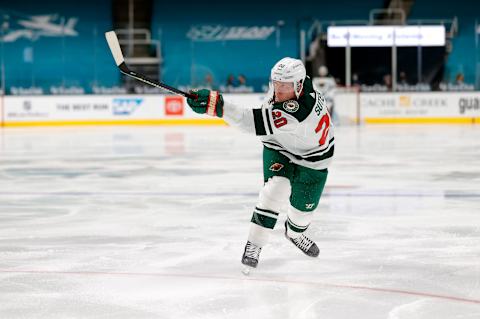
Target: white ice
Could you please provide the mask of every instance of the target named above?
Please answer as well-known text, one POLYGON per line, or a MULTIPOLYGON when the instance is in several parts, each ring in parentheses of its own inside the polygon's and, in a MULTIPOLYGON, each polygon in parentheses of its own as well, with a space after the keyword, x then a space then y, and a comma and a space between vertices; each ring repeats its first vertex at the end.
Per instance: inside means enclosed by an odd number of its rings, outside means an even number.
POLYGON ((336 132, 336 152, 326 187, 309 233, 322 250, 318 259, 305 256, 283 237, 283 214, 269 243, 262 251, 259 267, 248 278, 242 274, 240 260, 247 235, 252 211, 262 184, 261 145, 257 139, 227 127, 103 127, 0 129, 0 318, 233 318, 412 319, 480 319, 480 126, 368 126, 364 127, 337 127, 336 132))

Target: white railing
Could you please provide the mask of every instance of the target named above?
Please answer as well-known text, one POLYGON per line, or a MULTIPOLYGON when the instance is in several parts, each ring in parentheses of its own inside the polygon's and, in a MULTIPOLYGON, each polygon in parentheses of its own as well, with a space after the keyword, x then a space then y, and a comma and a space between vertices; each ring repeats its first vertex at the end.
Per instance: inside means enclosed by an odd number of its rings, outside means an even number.
POLYGON ((151 39, 151 34, 150 30, 146 29, 118 29, 114 31, 116 32, 119 38, 119 42, 121 46, 128 48, 126 54, 125 61, 130 64, 161 64, 163 60, 161 54, 161 45, 160 41, 151 39), (132 57, 134 50, 135 46, 145 46, 150 48, 155 47, 154 56, 142 57, 132 57))

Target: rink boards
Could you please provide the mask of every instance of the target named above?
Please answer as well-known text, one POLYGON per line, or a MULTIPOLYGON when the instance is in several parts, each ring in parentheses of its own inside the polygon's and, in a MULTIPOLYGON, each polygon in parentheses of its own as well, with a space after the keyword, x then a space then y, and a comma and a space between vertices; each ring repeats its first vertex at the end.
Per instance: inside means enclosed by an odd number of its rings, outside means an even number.
POLYGON ((415 93, 368 93, 342 92, 336 95, 335 104, 335 112, 340 120, 344 123, 388 124, 480 124, 480 92, 437 92, 415 93))
MULTIPOLYGON (((82 95, 78 96, 4 96, 1 105, 1 126, 51 126, 74 125, 225 125, 224 120, 197 114, 191 110, 183 97, 164 95, 82 95)), ((428 124, 480 124, 480 92, 467 92, 393 93, 359 93, 350 91, 336 93, 334 115, 341 124, 363 123, 368 124, 428 124)), ((264 94, 224 94, 224 100, 252 108, 260 106, 264 98, 264 94)))

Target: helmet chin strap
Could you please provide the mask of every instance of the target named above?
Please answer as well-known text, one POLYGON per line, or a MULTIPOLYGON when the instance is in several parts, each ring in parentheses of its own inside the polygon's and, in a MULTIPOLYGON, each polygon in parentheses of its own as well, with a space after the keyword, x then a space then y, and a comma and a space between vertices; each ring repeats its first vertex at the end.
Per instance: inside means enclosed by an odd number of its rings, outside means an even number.
POLYGON ((302 95, 304 84, 304 80, 302 80, 299 85, 300 88, 297 93, 296 87, 295 89, 294 87, 295 94, 297 99, 300 99, 298 98, 302 95))

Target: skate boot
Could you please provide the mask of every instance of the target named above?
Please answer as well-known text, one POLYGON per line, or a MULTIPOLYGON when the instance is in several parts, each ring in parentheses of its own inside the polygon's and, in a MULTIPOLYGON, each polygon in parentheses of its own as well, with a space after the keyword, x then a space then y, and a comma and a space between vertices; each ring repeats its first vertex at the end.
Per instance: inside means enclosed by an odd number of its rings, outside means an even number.
POLYGON ((319 254, 319 249, 315 242, 310 239, 303 234, 299 237, 294 239, 295 238, 290 238, 287 233, 287 222, 285 222, 285 237, 291 241, 295 246, 299 248, 302 252, 311 257, 317 257, 319 254))
POLYGON ((261 247, 257 246, 249 241, 247 241, 241 263, 247 266, 248 266, 243 272, 248 275, 250 269, 252 268, 256 268, 258 263, 259 255, 261 251, 261 247))

